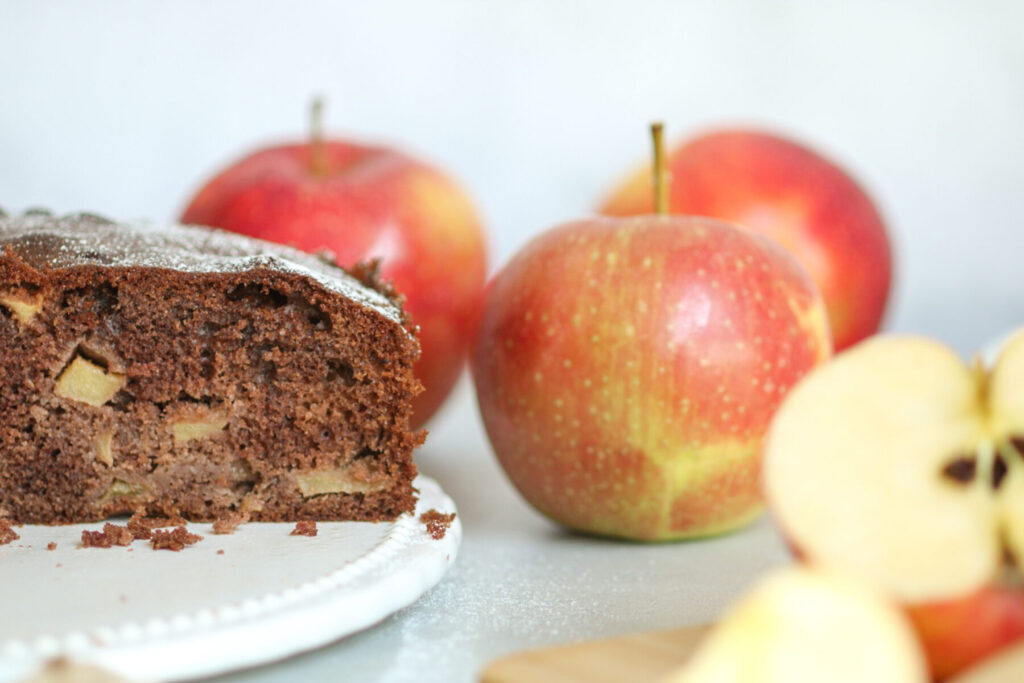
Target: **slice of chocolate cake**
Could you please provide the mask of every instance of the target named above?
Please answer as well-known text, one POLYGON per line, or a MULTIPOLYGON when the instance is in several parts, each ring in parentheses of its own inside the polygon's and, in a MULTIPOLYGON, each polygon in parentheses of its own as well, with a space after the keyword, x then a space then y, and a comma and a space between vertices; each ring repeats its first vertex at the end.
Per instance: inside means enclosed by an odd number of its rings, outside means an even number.
POLYGON ((399 306, 389 292, 360 270, 361 281, 320 260, 283 247, 205 228, 122 226, 88 214, 57 218, 40 212, 0 219, 0 517, 24 523, 60 523, 99 520, 118 513, 178 514, 204 522, 239 511, 256 520, 386 520, 414 509, 412 450, 422 439, 408 427, 412 398, 420 389, 412 373, 419 346, 399 306))

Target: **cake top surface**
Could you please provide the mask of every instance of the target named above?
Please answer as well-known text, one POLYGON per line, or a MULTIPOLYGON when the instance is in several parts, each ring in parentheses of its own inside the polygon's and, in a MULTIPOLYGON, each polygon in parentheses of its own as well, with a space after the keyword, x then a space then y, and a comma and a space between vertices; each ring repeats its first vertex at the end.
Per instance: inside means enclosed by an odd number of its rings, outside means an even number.
POLYGON ((99 216, 83 213, 58 217, 44 211, 31 211, 19 216, 7 216, 0 212, 0 254, 9 248, 21 259, 34 268, 42 270, 57 270, 83 266, 156 268, 189 273, 229 274, 263 270, 294 274, 310 278, 328 290, 342 295, 402 325, 405 317, 400 305, 383 294, 367 286, 327 260, 287 247, 220 230, 197 226, 139 223, 119 224, 99 216))

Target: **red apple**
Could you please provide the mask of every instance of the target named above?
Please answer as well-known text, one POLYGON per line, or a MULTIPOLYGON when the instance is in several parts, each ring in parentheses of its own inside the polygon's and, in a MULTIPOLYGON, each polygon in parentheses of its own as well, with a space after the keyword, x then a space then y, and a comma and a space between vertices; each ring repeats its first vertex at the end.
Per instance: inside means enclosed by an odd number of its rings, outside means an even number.
POLYGON ((481 412, 494 451, 514 485, 542 513, 570 528, 597 534, 647 540, 695 537, 731 530, 751 520, 761 510, 759 454, 763 434, 777 405, 798 379, 829 356, 830 344, 824 306, 809 276, 787 252, 768 239, 712 219, 648 215, 627 219, 599 218, 563 224, 532 240, 489 284, 471 365, 481 412))
POLYGON ((444 402, 461 370, 477 316, 486 269, 484 238, 479 220, 469 199, 451 179, 435 168, 395 150, 349 142, 316 140, 308 144, 294 144, 262 149, 231 165, 211 180, 188 205, 181 221, 218 227, 314 252, 328 250, 342 267, 377 258, 381 259, 381 275, 406 297, 406 309, 420 328, 422 355, 415 372, 426 388, 414 403, 414 426, 421 426, 444 402))
POLYGON ((1020 586, 989 585, 969 596, 955 600, 910 607, 909 614, 927 651, 934 677, 941 680, 962 671, 1014 643, 1024 643, 1024 593, 1020 586))
MULTIPOLYGON (((772 238, 790 250, 810 273, 825 299, 836 350, 841 350, 876 332, 881 324, 890 288, 891 270, 890 245, 882 219, 869 197, 842 169, 819 154, 795 142, 767 133, 748 130, 727 130, 703 135, 675 149, 667 158, 672 180, 668 211, 674 213, 709 216, 736 223, 772 238)), ((637 215, 651 212, 651 170, 645 169, 637 172, 610 196, 601 210, 610 215, 637 215)))

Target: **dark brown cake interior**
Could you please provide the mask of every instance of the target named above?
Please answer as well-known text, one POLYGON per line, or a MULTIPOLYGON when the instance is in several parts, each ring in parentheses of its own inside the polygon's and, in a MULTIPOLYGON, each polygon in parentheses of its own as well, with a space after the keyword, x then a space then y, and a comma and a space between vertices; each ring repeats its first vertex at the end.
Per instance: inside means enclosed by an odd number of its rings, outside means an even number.
POLYGON ((411 369, 419 350, 413 337, 370 292, 347 280, 343 285, 369 299, 344 295, 286 264, 256 262, 255 266, 179 269, 131 264, 132 254, 88 253, 61 263, 39 246, 58 250, 59 235, 19 242, 10 237, 0 265, 0 509, 16 521, 45 523, 95 520, 119 513, 180 514, 192 520, 213 520, 231 511, 243 511, 258 520, 390 519, 413 508, 411 452, 421 437, 409 431, 410 400, 419 389, 411 369))

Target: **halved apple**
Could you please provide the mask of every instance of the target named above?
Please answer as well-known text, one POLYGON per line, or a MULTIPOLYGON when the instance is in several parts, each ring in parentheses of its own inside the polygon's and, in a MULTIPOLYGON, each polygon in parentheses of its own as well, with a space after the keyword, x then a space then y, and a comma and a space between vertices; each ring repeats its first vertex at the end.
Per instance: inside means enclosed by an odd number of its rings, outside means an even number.
POLYGON ((687 666, 663 683, 793 683, 799 681, 918 683, 928 680, 925 659, 911 627, 904 614, 892 604, 866 586, 816 570, 795 568, 780 571, 766 579, 729 611, 709 635, 687 666))
POLYGON ((1024 595, 1020 567, 1024 552, 1024 334, 1020 332, 1007 343, 990 371, 977 362, 969 367, 944 345, 921 337, 878 337, 856 346, 807 376, 788 396, 776 414, 767 437, 763 465, 767 499, 782 530, 803 560, 867 580, 910 609, 937 678, 948 676, 1024 636, 1024 595))

